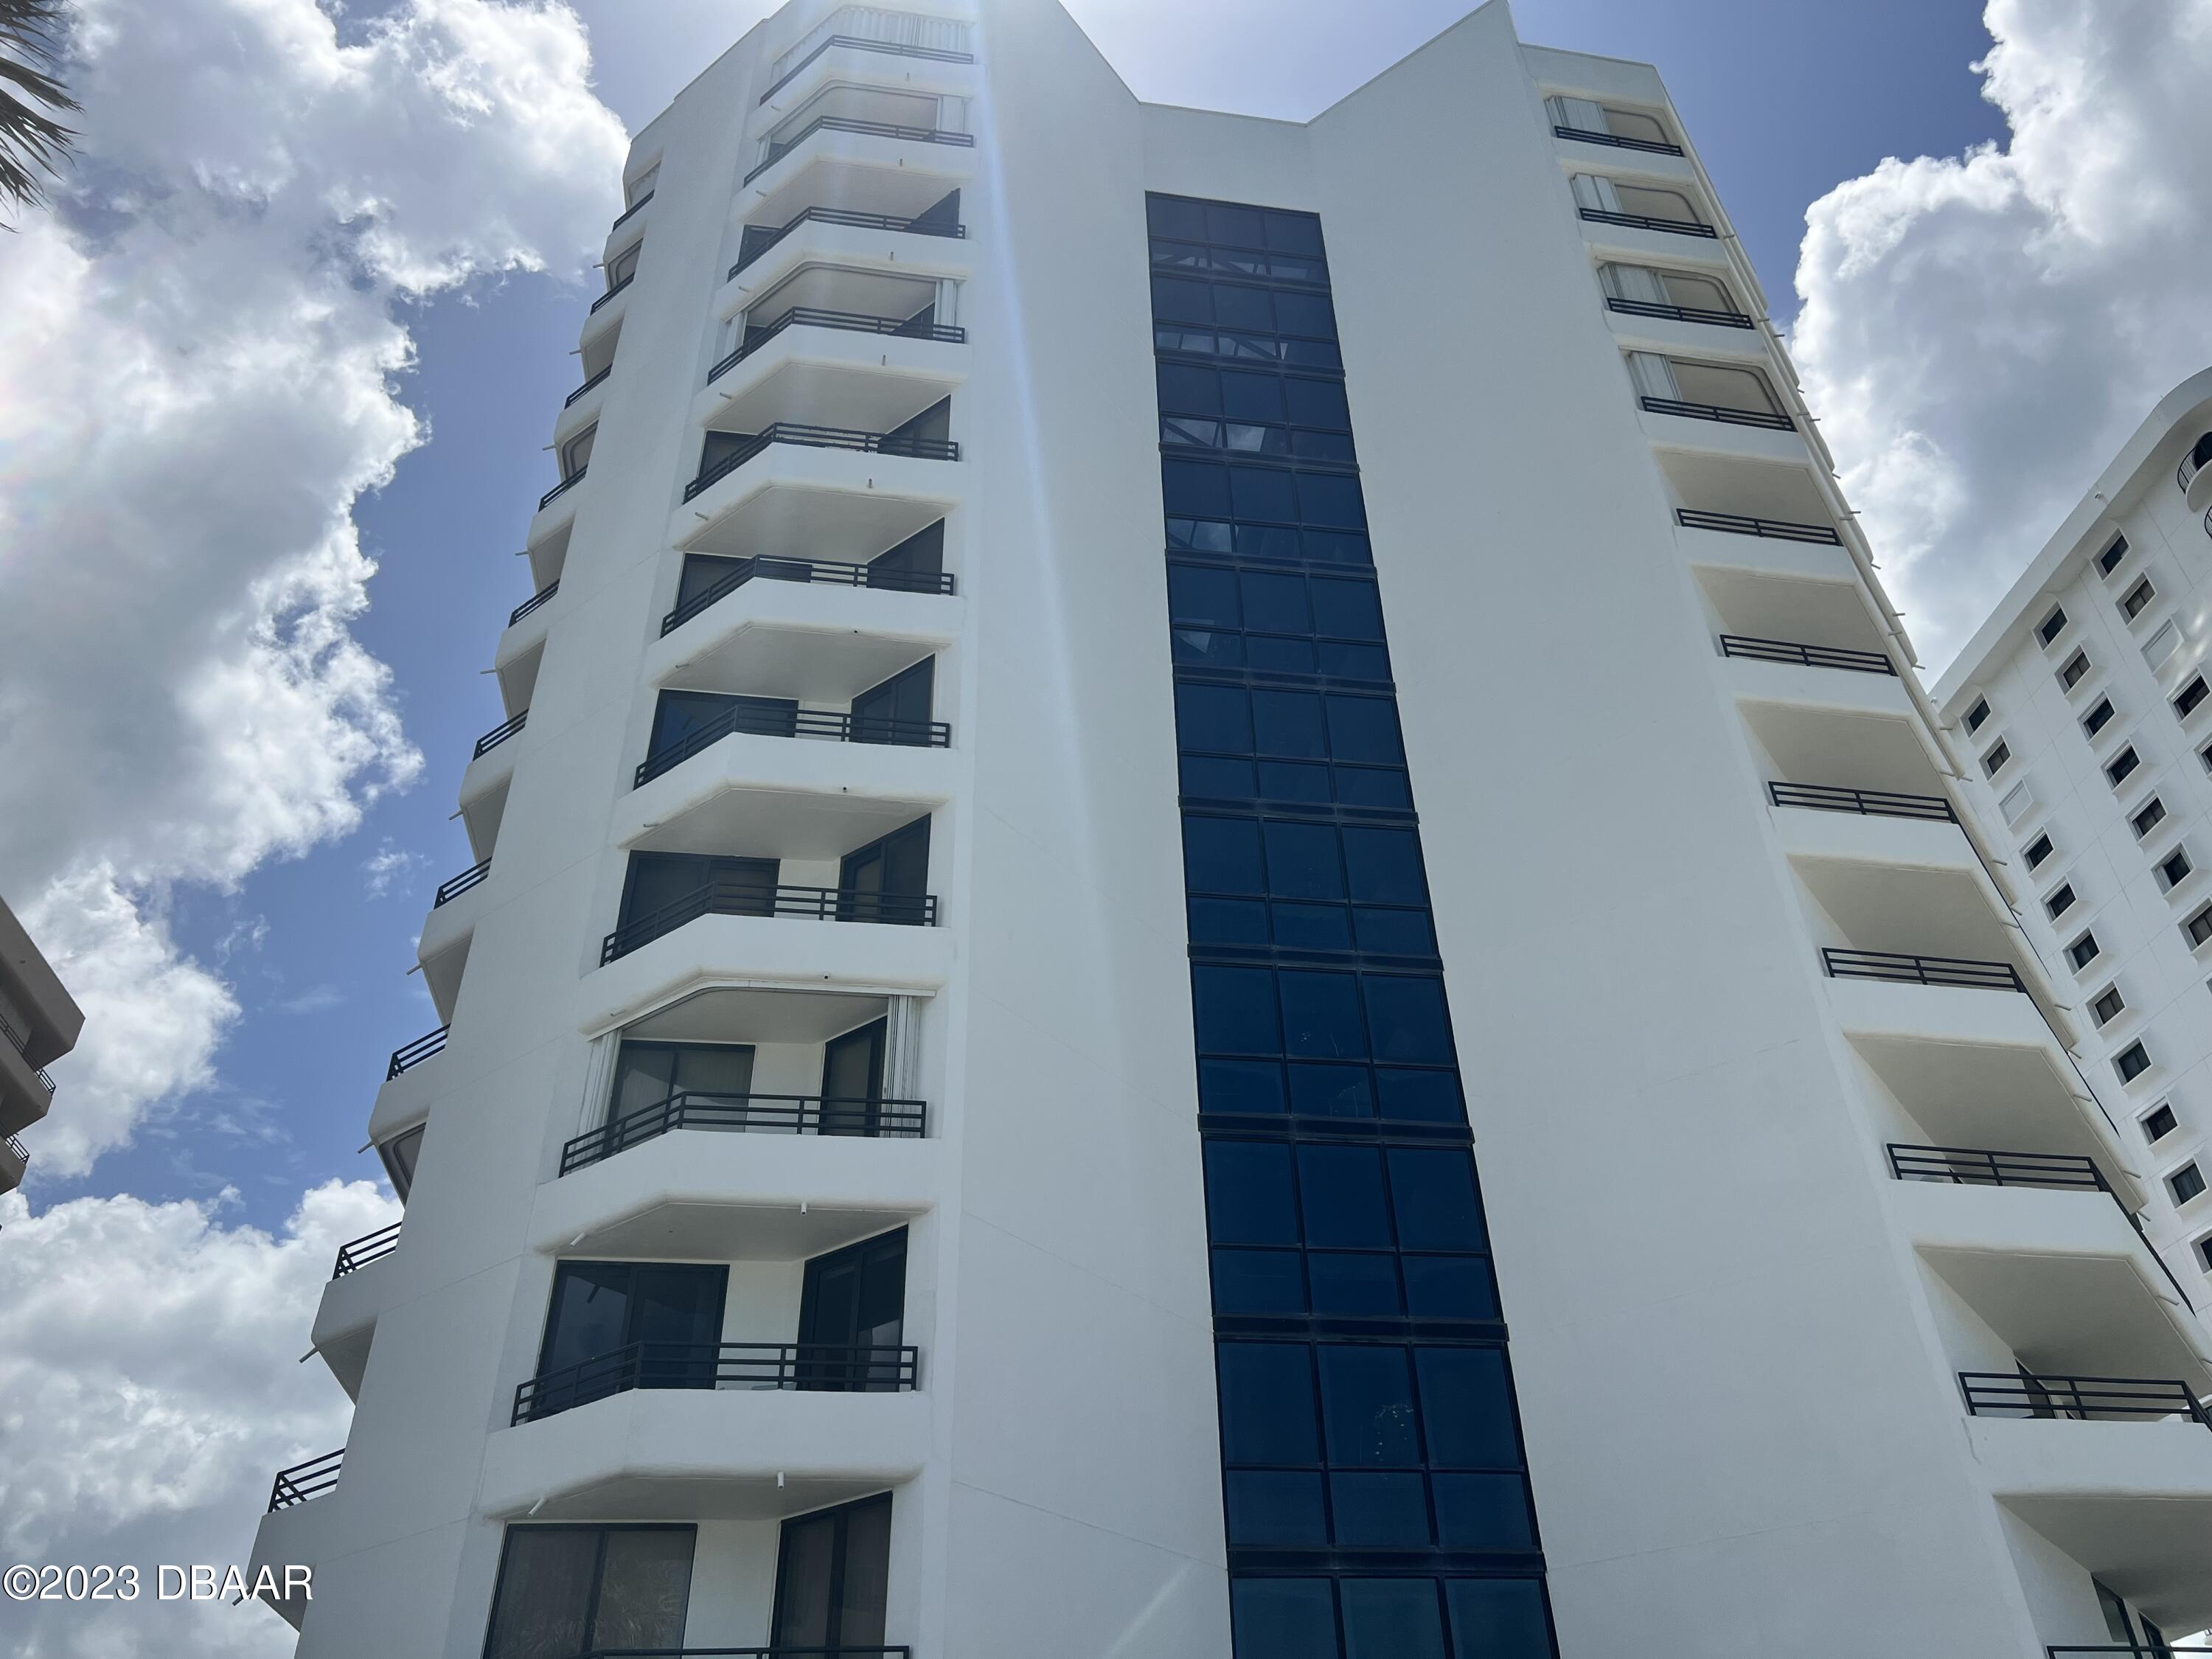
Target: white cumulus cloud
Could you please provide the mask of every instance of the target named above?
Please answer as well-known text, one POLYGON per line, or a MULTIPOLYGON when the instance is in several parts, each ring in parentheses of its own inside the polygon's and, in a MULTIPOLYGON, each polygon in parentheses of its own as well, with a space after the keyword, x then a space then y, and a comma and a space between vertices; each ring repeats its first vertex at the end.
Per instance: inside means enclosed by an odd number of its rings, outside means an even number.
MULTIPOLYGON (((372 1183, 331 1182, 306 1193, 280 1236, 221 1224, 221 1204, 149 1204, 128 1195, 73 1200, 33 1217, 20 1194, 0 1198, 0 1555, 8 1563, 246 1563, 274 1471, 343 1445, 351 1407, 320 1362, 297 1363, 337 1246, 397 1218, 399 1206, 372 1183)), ((94 1607, 58 1602, 7 1607, 6 1644, 14 1659, 275 1659, 291 1651, 292 1633, 267 1607, 156 1603, 150 1589, 136 1605, 94 1607)))
POLYGON ((125 1139, 148 1106, 202 1084, 234 1006, 220 969, 181 954, 166 927, 164 894, 177 883, 234 884, 258 866, 350 830, 377 793, 410 783, 422 763, 403 732, 386 671, 353 635, 374 575, 349 513, 427 434, 399 396, 413 345, 392 307, 501 270, 577 271, 595 255, 615 202, 624 135, 589 88, 589 44, 574 14, 553 0, 407 0, 344 31, 317 0, 75 0, 69 81, 82 101, 83 153, 46 214, 0 240, 0 776, 33 781, 0 817, 0 890, 27 916, 88 1011, 82 1048, 58 1066, 68 1107, 33 1134, 40 1167, 71 1175, 125 1139))
POLYGON ((1790 342, 1814 408, 1929 670, 1947 662, 2161 395, 2212 360, 2212 314, 2203 280, 2212 255, 2212 0, 1989 0, 1984 94, 2007 114, 2009 140, 1956 157, 1889 160, 1812 204, 1796 283, 1802 304, 1790 342))

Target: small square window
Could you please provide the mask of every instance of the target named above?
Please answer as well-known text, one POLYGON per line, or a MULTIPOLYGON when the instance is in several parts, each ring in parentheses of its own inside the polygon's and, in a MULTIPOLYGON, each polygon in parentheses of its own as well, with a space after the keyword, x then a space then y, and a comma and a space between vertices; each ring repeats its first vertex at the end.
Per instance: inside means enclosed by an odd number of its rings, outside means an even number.
POLYGON ((2138 581, 2121 600, 2121 607, 2125 616, 2130 620, 2136 618, 2156 599, 2156 590, 2148 579, 2145 578, 2138 581))
POLYGON ((1964 717, 1964 722, 1966 731, 1971 734, 1978 732, 1990 716, 1990 709, 1985 698, 1978 698, 1974 704, 1967 710, 1964 717))
POLYGON ((2067 947, 2067 956, 2071 965, 2077 973, 2099 956, 2100 947, 2093 932, 2087 932, 2067 947))
POLYGON ((2192 949, 2199 947, 2212 940, 2212 904, 2208 904, 2190 917, 2184 924, 2184 932, 2192 949))
POLYGON ((2185 1204, 2206 1191, 2206 1181, 2194 1161, 2184 1165, 2166 1179, 2176 1206, 2185 1204))
POLYGON ((2037 868, 2051 856, 2055 849, 2049 834, 2039 835, 2025 850, 2024 858, 2028 868, 2032 871, 2037 868))
POLYGON ((2200 752, 2200 759, 2209 773, 2212 771, 2212 746, 2209 746, 2200 752))
POLYGON ((2098 558, 2096 562, 2100 575, 2108 577, 2124 559, 2129 550, 2129 544, 2123 535, 2117 538, 2098 558))
POLYGON ((2123 1082, 2131 1082, 2149 1070, 2151 1061, 2143 1043, 2139 1040, 2131 1043, 2115 1058, 2114 1066, 2123 1082))
POLYGON ((2114 718, 2115 710, 2109 696, 2100 700, 2081 722, 2088 736, 2094 737, 2114 718))
POLYGON ((2123 750, 2104 769, 2110 783, 2116 788, 2140 766, 2140 758, 2135 748, 2131 745, 2123 750))
POLYGON ((2209 687, 2203 675, 2198 673, 2172 702, 2178 717, 2185 720, 2212 694, 2212 687, 2209 687))
POLYGON ((2141 1127, 2148 1142, 2155 1143, 2178 1128, 2178 1121, 2169 1103, 2162 1102, 2141 1121, 2141 1127))
POLYGON ((2091 664, 2085 652, 2077 650, 2059 672, 2059 677, 2063 688, 2070 690, 2089 672, 2091 664))
POLYGON ((2055 920, 2075 903, 2076 895, 2069 882, 2062 885, 2045 900, 2047 914, 2055 920))
POLYGON ((2063 633, 2068 624, 2068 618, 2063 608, 2054 608, 2038 627, 2036 632, 2040 643, 2047 647, 2063 633))
POLYGON ((2091 1012, 2099 1026, 2108 1024, 2125 1009, 2125 1002, 2116 985, 2108 988, 2091 1003, 2091 1012))
POLYGON ((2212 1236, 2208 1236, 2195 1242, 2194 1249, 2198 1258, 2208 1272, 2212 1272, 2212 1236))
POLYGON ((1983 757, 1982 762, 1986 775, 1992 777, 2006 765, 2011 757, 2008 745, 2001 740, 1983 757))
POLYGON ((2159 873, 2166 888, 2170 890, 2181 884, 2191 874, 2193 867, 2185 849, 2178 848, 2159 866, 2159 873))
POLYGON ((2131 817, 2130 821, 2137 839, 2145 836, 2166 817, 2166 813, 2160 799, 2154 796, 2131 817))

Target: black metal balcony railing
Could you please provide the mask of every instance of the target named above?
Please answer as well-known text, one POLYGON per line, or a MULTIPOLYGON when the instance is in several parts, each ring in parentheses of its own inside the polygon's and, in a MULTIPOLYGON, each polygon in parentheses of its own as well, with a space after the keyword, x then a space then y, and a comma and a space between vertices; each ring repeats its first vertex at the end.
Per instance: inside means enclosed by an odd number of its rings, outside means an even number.
POLYGON ((972 134, 828 115, 814 119, 787 140, 771 143, 763 161, 746 174, 742 183, 750 184, 819 132, 827 131, 888 138, 904 143, 925 143, 972 149, 975 141, 972 134))
POLYGON ((1957 819, 1951 804, 1944 798, 1823 785, 1809 785, 1771 781, 1767 787, 1776 806, 1799 807, 1871 816, 1894 817, 1955 823, 1957 819))
POLYGON ((607 380, 611 371, 611 365, 592 375, 564 398, 564 408, 572 406, 590 392, 594 388, 607 380))
POLYGON ((592 301, 589 309, 592 313, 595 313, 628 288, 635 280, 635 273, 621 279, 592 301))
POLYGON ((1897 676, 1895 665, 1886 653, 1842 647, 1835 647, 1725 634, 1719 637, 1723 655, 1765 661, 1897 676))
POLYGON ((508 720, 486 732, 477 740, 472 751, 472 758, 479 758, 524 729, 528 712, 526 708, 508 720))
POLYGON ((777 228, 745 225, 741 234, 740 258, 727 270, 726 280, 735 278, 743 270, 805 222, 813 222, 957 240, 966 239, 965 225, 937 221, 824 207, 810 207, 777 228))
POLYGON ((587 469, 580 466, 573 473, 567 476, 550 489, 542 495, 538 505, 541 511, 583 478, 586 475, 587 469))
POLYGON ((451 1027, 442 1026, 393 1051, 390 1057, 386 1080, 390 1081, 442 1051, 446 1045, 451 1027))
POLYGON ((771 916, 907 926, 936 926, 939 903, 935 896, 854 892, 811 886, 775 885, 726 879, 710 882, 683 898, 632 920, 605 937, 601 958, 602 966, 705 915, 771 916))
POLYGON ((1700 222, 1654 217, 1583 207, 1579 210, 1581 218, 1585 221, 1628 228, 1682 234, 1708 239, 1717 239, 1716 228, 1700 222))
POLYGON ((953 441, 779 422, 751 434, 744 434, 741 442, 687 484, 683 495, 687 502, 774 444, 830 448, 918 459, 957 461, 960 447, 953 441))
POLYGON ((2027 988, 2011 963, 2000 962, 1823 947, 1820 957, 1831 977, 1863 979, 1957 988, 1996 989, 2026 993, 2027 988))
POLYGON ((267 1511, 271 1513, 304 1503, 332 1489, 338 1480, 344 1449, 341 1449, 278 1472, 274 1478, 267 1511))
POLYGON ((709 368, 707 379, 709 384, 791 326, 808 326, 882 336, 925 339, 941 343, 963 343, 968 337, 963 327, 796 306, 787 310, 767 324, 748 327, 738 347, 709 368))
POLYGON ((1646 396, 1640 398, 1641 408, 1648 411, 1719 422, 1780 430, 1795 430, 1794 422, 1789 416, 1768 411, 1731 407, 1685 400, 1646 396))
POLYGON ((2212 1418, 2183 1381, 2043 1374, 1961 1372, 1958 1376, 1971 1415, 2104 1421, 2187 1418, 2212 1430, 2212 1418))
POLYGON ((542 1419, 612 1395, 638 1389, 737 1389, 837 1392, 890 1392, 913 1389, 918 1382, 918 1349, 914 1346, 812 1344, 639 1342, 586 1361, 539 1375, 518 1386, 511 1420, 514 1425, 542 1419))
POLYGON ((560 1172, 562 1176, 676 1130, 799 1134, 860 1138, 921 1138, 926 1132, 926 1104, 917 1100, 885 1100, 768 1094, 722 1094, 682 1091, 569 1139, 562 1148, 560 1172))
POLYGON ((1564 125, 1554 125, 1553 131, 1556 137, 1610 147, 1680 156, 1685 154, 1681 147, 1668 142, 1643 139, 1564 125))
POLYGON ((631 204, 611 223, 610 234, 640 211, 653 200, 656 192, 650 190, 631 204))
POLYGON ((802 738, 880 745, 941 748, 949 746, 950 729, 948 722, 905 720, 836 712, 738 706, 728 708, 681 738, 653 753, 635 769, 634 787, 640 787, 733 733, 787 738, 802 738))
POLYGON ((434 908, 440 908, 482 883, 487 878, 492 861, 488 858, 440 885, 434 896, 434 908))
POLYGON ((556 596, 559 588, 559 582, 557 578, 510 612, 509 627, 518 623, 540 608, 556 596))
POLYGON ((915 572, 860 563, 796 559, 763 556, 744 560, 724 576, 678 605, 664 617, 660 631, 664 636, 753 579, 870 587, 901 592, 948 594, 955 592, 954 577, 948 572, 915 572))
POLYGON ((1748 330, 1754 326, 1753 318, 1741 313, 1608 296, 1607 302, 1608 308, 1620 313, 1748 330))
POLYGON ((2204 528, 2208 537, 2212 537, 2212 507, 2208 507, 2203 521, 2204 528))
POLYGON ((2189 1644, 2177 1645, 2160 1640, 2154 1643, 2083 1645, 2045 1645, 2046 1659, 2064 1659, 2068 1656, 2131 1656, 2133 1659, 2169 1659, 2169 1656, 2197 1656, 2212 1655, 2212 1646, 2189 1644))
MULTIPOLYGON (((972 52, 842 34, 830 35, 776 80, 758 100, 763 104, 829 50, 840 47, 950 63, 969 64, 975 61, 972 52)), ((851 1649, 852 1654, 888 1652, 893 1650, 851 1649)), ((751 1650, 730 1650, 733 1652, 748 1652, 751 1650)))
POLYGON ((2096 1163, 2087 1156, 2030 1153, 1921 1146, 1892 1143, 1886 1148, 1893 1176, 1899 1180, 1964 1185, 2004 1186, 2111 1192, 2096 1163))
POLYGON ((381 1229, 342 1245, 337 1251, 332 1277, 339 1278, 389 1254, 395 1249, 400 1235, 402 1223, 396 1221, 381 1229))
POLYGON ((1840 534, 1831 526, 1771 520, 1752 515, 1677 507, 1674 518, 1681 526, 1777 539, 1835 545, 1841 545, 1840 534))
MULTIPOLYGON (((0 1015, 0 1033, 27 1063, 29 1039, 9 1022, 4 1015, 0 1015)), ((35 1070, 36 1081, 50 1098, 56 1091, 55 1082, 45 1069, 35 1070)))
POLYGON ((2199 438, 2188 453, 2184 456, 2178 465, 2176 475, 2177 484, 2186 494, 2197 474, 2209 463, 2212 463, 2212 433, 2207 433, 2199 438))

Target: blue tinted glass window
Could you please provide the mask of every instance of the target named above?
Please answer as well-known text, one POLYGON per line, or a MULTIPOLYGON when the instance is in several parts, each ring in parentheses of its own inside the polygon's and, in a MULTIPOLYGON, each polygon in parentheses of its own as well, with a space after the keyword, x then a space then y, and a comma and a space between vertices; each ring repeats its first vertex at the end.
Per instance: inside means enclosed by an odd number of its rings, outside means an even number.
POLYGON ((1202 1052, 1232 1054, 1270 1054, 1281 1053, 1281 1030, 1278 1017, 1273 975, 1267 969, 1199 965, 1193 969, 1194 1000, 1197 1042, 1202 1052))
POLYGON ((1218 1249, 1212 1252, 1212 1291, 1217 1312, 1261 1315, 1285 1315, 1304 1312, 1307 1306, 1301 1255, 1296 1250, 1218 1249))
POLYGON ((1291 1110, 1301 1115, 1324 1116, 1370 1117, 1376 1115, 1372 1073, 1364 1066, 1304 1064, 1289 1066, 1291 1110))
POLYGON ((1230 503, 1227 469, 1216 464, 1166 459, 1162 464, 1163 493, 1169 514, 1203 518, 1224 518, 1229 515, 1230 503))
POLYGON ((1229 370, 1221 375, 1221 412, 1232 420, 1281 422, 1285 417, 1285 383, 1279 376, 1229 370))
POLYGON ((1403 1063, 1450 1064, 1452 1058, 1450 1035, 1441 979, 1370 975, 1363 982, 1376 1060, 1403 1063))
POLYGON ((1229 284, 1216 284, 1212 290, 1214 319, 1224 328, 1264 331, 1273 331, 1276 322, 1267 289, 1229 284))
POLYGON ((1261 690, 1250 693, 1250 705, 1256 743, 1255 753, 1275 757, 1322 758, 1330 753, 1324 725, 1323 699, 1311 693, 1261 690))
POLYGON ((1244 626, 1261 632, 1303 635, 1311 632, 1307 607, 1304 580, 1299 576, 1247 572, 1238 579, 1243 599, 1244 626))
POLYGON ((1293 1198, 1291 1148, 1279 1144, 1211 1139, 1205 1147, 1209 1229, 1213 1240, 1222 1243, 1296 1244, 1300 1232, 1297 1206, 1293 1198))
POLYGON ((1319 256, 1323 251, 1319 219, 1309 214, 1270 211, 1264 216, 1267 246, 1275 250, 1319 256))
POLYGON ((1244 1060, 1205 1060, 1199 1065, 1199 1091, 1201 1110, 1212 1113, 1279 1113, 1286 1109, 1281 1067, 1274 1063, 1244 1060))
POLYGON ((1155 234, 1198 240, 1207 239, 1206 208, 1202 203, 1169 196, 1152 195, 1147 198, 1147 219, 1149 229, 1155 234))
POLYGON ((1323 339, 1334 339, 1336 332, 1332 306, 1327 295, 1279 290, 1275 295, 1275 323, 1283 333, 1309 336, 1323 339))
POLYGON ((1318 526, 1354 529, 1364 527, 1366 522, 1362 494, 1357 477, 1304 472, 1298 477, 1298 492, 1303 522, 1318 526))
POLYGON ((1419 1547, 1431 1543, 1425 1480, 1417 1473, 1335 1472, 1329 1479, 1337 1544, 1353 1547, 1419 1547))
POLYGON ((1213 370, 1185 364, 1163 363, 1158 368, 1158 396, 1163 412, 1218 415, 1222 411, 1218 374, 1213 370))
POLYGON ((1321 1474, 1284 1471, 1231 1471, 1224 1480, 1228 1535, 1233 1543, 1256 1546, 1322 1545, 1329 1541, 1321 1474))
POLYGON ((1187 565, 1170 566, 1169 580, 1171 617, 1176 622, 1235 629, 1240 626, 1237 575, 1231 571, 1187 565))
POLYGON ((1218 203, 1206 204, 1207 240, 1240 248, 1258 248, 1265 246, 1263 210, 1218 203))
POLYGON ((1261 866, 1260 826, 1252 820, 1194 816, 1185 817, 1183 827, 1187 884, 1195 891, 1261 894, 1270 890, 1261 866))
POLYGON ((1341 1059, 1364 1057, 1368 1042, 1358 1004, 1358 981, 1349 973, 1284 972, 1279 975, 1286 1053, 1295 1057, 1341 1059))
POLYGON ((1481 1257, 1408 1256, 1401 1261, 1407 1310, 1416 1319, 1493 1321, 1501 1317, 1489 1264, 1481 1257))
POLYGON ((1268 468, 1251 466, 1229 467, 1231 500, 1235 516, 1241 520, 1296 523, 1298 515, 1297 499, 1291 473, 1268 468))
POLYGON ((1419 904, 1426 902, 1427 895, 1422 874, 1419 836, 1410 830, 1349 826, 1343 830, 1343 847, 1352 898, 1374 902, 1419 904))
POLYGON ((1315 578, 1308 584, 1318 634, 1345 639, 1380 641, 1384 635, 1376 586, 1370 581, 1315 578))
POLYGON ((1313 898, 1342 898, 1345 895, 1345 878, 1339 854, 1338 833, 1333 825, 1272 821, 1264 827, 1267 857, 1266 890, 1279 896, 1313 898))
POLYGON ((1350 425, 1348 405, 1341 382, 1292 376, 1281 383, 1288 420, 1297 424, 1346 430, 1350 425))
POLYGON ((1340 1584, 1346 1659, 1445 1659, 1442 1617, 1434 1582, 1424 1579, 1346 1579, 1340 1584))
POLYGON ((1417 1468, 1421 1461, 1407 1352, 1396 1346, 1325 1345, 1317 1348, 1329 1463, 1340 1467, 1417 1468))
POLYGON ((1158 276, 1152 280, 1152 298, 1155 316, 1158 320, 1184 322, 1209 322, 1212 318, 1212 289, 1208 283, 1173 277, 1158 276))
POLYGON ((1473 1159, 1464 1150, 1457 1148, 1390 1148, 1387 1153, 1390 1188, 1401 1248, 1416 1250, 1480 1250, 1486 1247, 1481 1210, 1475 1187, 1473 1159))
POLYGON ((1229 1463, 1283 1466, 1317 1465, 1320 1461, 1308 1347, 1297 1344, 1224 1342, 1217 1349, 1222 1411, 1224 1460, 1229 1463))
POLYGON ((1386 697, 1330 695, 1326 701, 1332 753, 1340 759, 1376 763, 1401 763, 1403 753, 1394 702, 1386 697))
POLYGON ((1456 1077, 1451 1073, 1401 1071, 1378 1067, 1375 1078, 1379 1116, 1408 1121, 1464 1122, 1465 1110, 1456 1077))
POLYGON ((1431 1477, 1439 1542, 1448 1547, 1485 1550, 1529 1548, 1534 1544, 1524 1478, 1517 1474, 1439 1474, 1431 1477))
POLYGON ((1521 1458, 1502 1350, 1485 1347, 1425 1347, 1417 1351, 1425 1420, 1429 1431, 1431 1460, 1434 1467, 1470 1468, 1518 1467, 1521 1458))
POLYGON ((1270 1578, 1246 1577, 1231 1583, 1235 1659, 1340 1659, 1331 1581, 1322 1578, 1270 1578))
POLYGON ((1310 1278, 1312 1311, 1319 1315, 1343 1316, 1389 1316, 1402 1312, 1396 1261, 1391 1255, 1377 1251, 1353 1253, 1311 1252, 1305 1257, 1310 1278))
POLYGON ((1237 688, 1186 684, 1176 687, 1178 739, 1182 749, 1248 753, 1253 750, 1252 723, 1247 693, 1237 688))
POLYGON ((1307 1145, 1297 1148, 1300 1200, 1306 1242, 1312 1246, 1389 1248, 1393 1243, 1381 1152, 1371 1146, 1307 1145))
POLYGON ((1542 1586, 1537 1579, 1459 1579, 1447 1582, 1445 1590, 1456 1652, 1468 1659, 1551 1659, 1553 1650, 1542 1586))

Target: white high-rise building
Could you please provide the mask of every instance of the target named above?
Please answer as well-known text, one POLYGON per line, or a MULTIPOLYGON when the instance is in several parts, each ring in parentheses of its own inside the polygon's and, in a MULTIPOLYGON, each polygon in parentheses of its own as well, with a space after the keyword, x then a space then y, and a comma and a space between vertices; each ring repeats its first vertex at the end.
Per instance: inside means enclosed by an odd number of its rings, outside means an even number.
POLYGON ((2021 918, 2075 1012, 2082 1062, 2108 1091, 2131 1154, 2160 1197, 2145 1212, 2146 1225, 2179 1279, 2200 1307, 2212 1301, 2212 369, 2185 380, 2150 413, 1942 677, 1935 692, 1954 741, 1970 759, 1974 791, 2025 894, 2021 918))
POLYGON ((564 474, 527 531, 538 590, 497 651, 510 719, 479 744, 460 802, 479 864, 442 892, 420 951, 446 1028, 396 1054, 370 1123, 409 1206, 397 1235, 348 1249, 314 1341, 358 1406, 344 1452, 279 1476, 258 1559, 313 1566, 313 1592, 283 1602, 310 1658, 550 1659, 614 1650, 1000 1659, 1506 1659, 1624 1654, 2000 1658, 2212 1623, 2212 1340, 2129 1222, 2147 1188, 2112 1086, 2075 1069, 2068 1005, 2011 921, 2016 883, 1978 822, 1727 219, 1650 68, 1524 46, 1497 0, 1304 125, 1139 103, 1052 0, 854 8, 799 0, 750 33, 636 138, 575 396, 555 418, 564 474))

